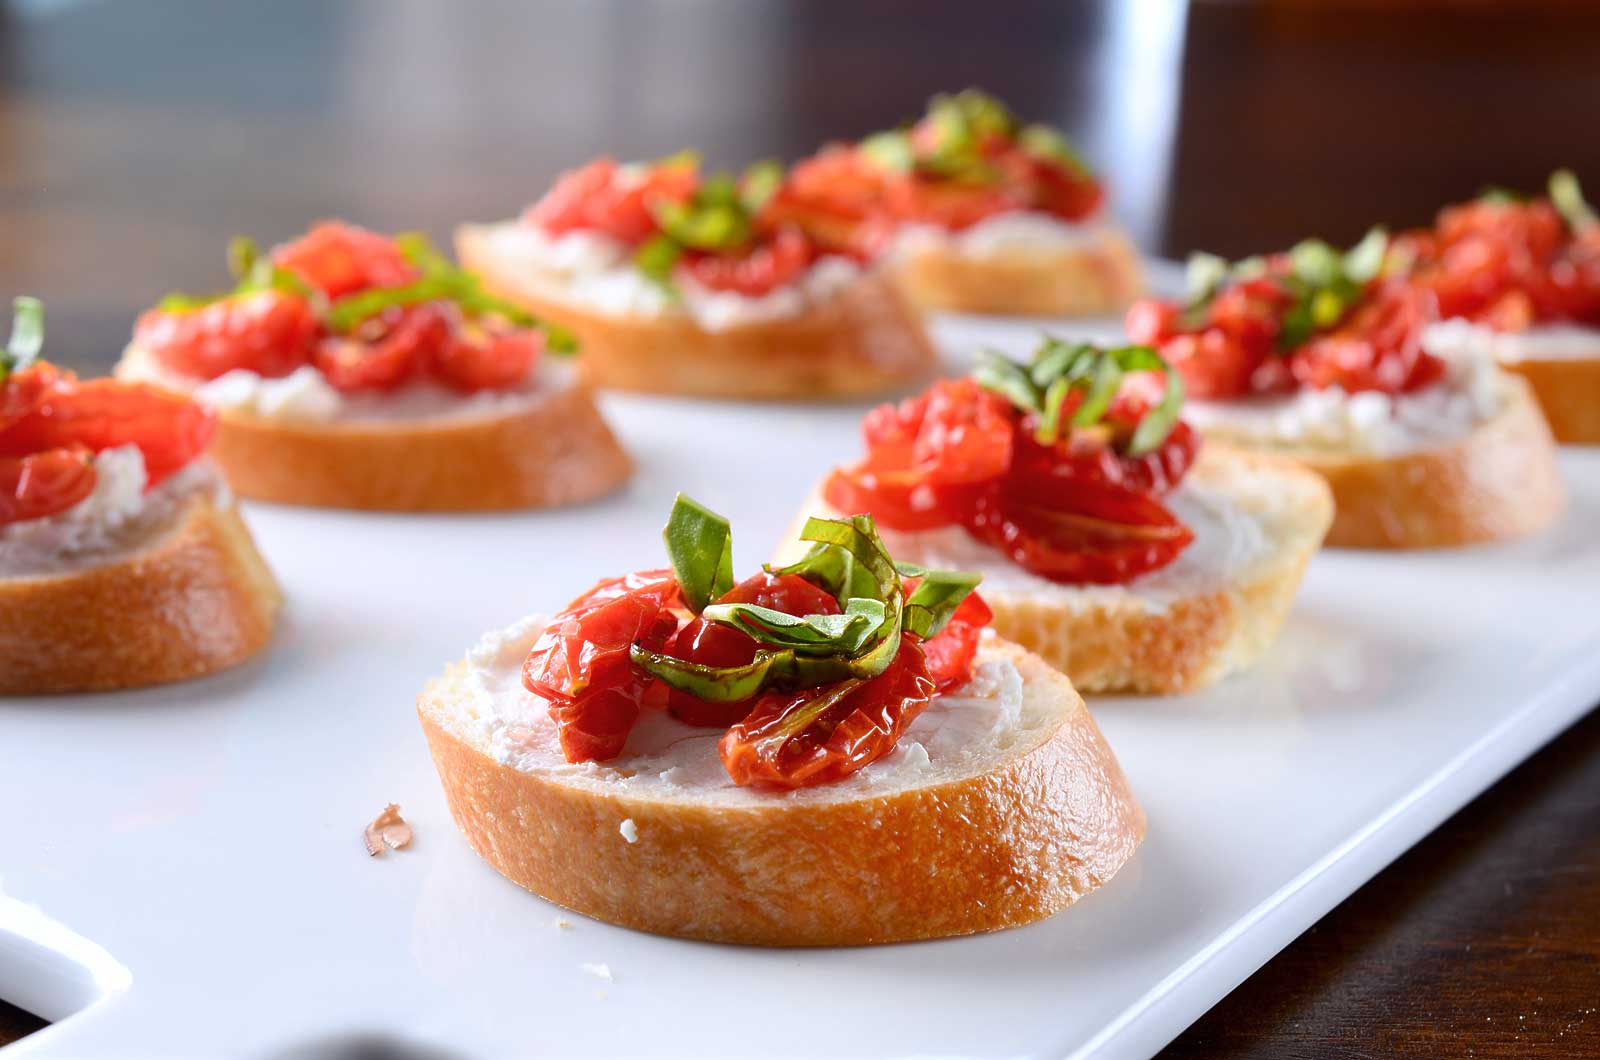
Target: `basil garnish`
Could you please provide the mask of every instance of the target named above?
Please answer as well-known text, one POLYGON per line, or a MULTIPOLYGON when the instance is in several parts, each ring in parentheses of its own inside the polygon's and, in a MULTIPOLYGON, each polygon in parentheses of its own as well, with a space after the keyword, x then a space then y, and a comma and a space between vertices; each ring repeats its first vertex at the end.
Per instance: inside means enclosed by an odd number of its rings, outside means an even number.
POLYGON ((681 493, 677 497, 663 533, 669 560, 684 600, 691 611, 698 614, 732 588, 731 529, 727 520, 681 493))
POLYGON ((1165 376, 1162 401, 1143 415, 1126 445, 1128 455, 1141 455, 1160 447, 1175 426, 1181 411, 1183 396, 1181 381, 1154 349, 1144 345, 1104 349, 1088 343, 1071 344, 1048 337, 1038 350, 1027 368, 993 351, 985 351, 985 359, 973 375, 979 384, 1011 401, 1017 408, 1037 416, 1036 439, 1042 444, 1053 444, 1065 433, 1060 418, 1064 402, 1073 391, 1084 394, 1067 427, 1090 427, 1103 422, 1127 372, 1154 371, 1165 376))
POLYGON ((633 663, 670 686, 714 703, 746 700, 772 687, 797 689, 870 678, 885 671, 899 650, 901 633, 909 631, 925 638, 935 635, 981 579, 976 573, 926 571, 907 565, 906 574, 924 579, 906 601, 898 568, 890 558, 869 515, 842 519, 809 518, 799 537, 815 544, 803 559, 773 573, 798 575, 831 592, 840 603, 841 613, 796 616, 753 604, 711 602, 731 588, 731 541, 727 520, 680 494, 663 536, 685 603, 705 620, 740 630, 760 645, 752 661, 742 666, 716 667, 685 661, 635 645, 629 651, 633 663))
POLYGON ((1593 208, 1585 201, 1577 177, 1571 170, 1561 169, 1552 174, 1548 183, 1549 196, 1553 205, 1570 227, 1576 231, 1590 227, 1600 222, 1593 208))
POLYGON ((12 374, 26 369, 36 360, 42 348, 44 331, 44 316, 43 305, 37 298, 19 296, 13 299, 13 318, 10 336, 4 350, 0 352, 0 383, 12 374))
MULTIPOLYGON (((635 250, 634 264, 642 273, 673 297, 678 295, 671 276, 683 253, 692 250, 707 252, 730 251, 748 245, 756 236, 756 217, 783 183, 784 170, 780 163, 769 160, 752 164, 737 178, 727 173, 716 173, 702 180, 688 201, 664 200, 647 204, 660 232, 635 250)), ((698 165, 698 156, 687 153, 667 160, 657 165, 698 165)))

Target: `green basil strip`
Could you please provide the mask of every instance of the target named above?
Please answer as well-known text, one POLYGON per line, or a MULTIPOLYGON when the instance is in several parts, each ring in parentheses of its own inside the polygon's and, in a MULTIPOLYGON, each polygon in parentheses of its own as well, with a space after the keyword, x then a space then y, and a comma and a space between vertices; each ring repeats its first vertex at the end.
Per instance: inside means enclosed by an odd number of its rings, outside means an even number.
POLYGON ((1577 176, 1570 169, 1561 169, 1551 175, 1548 185, 1549 198, 1556 209, 1574 230, 1582 230, 1600 222, 1594 210, 1585 200, 1577 176))
POLYGON ((1070 421, 1073 426, 1088 426, 1099 422, 1109 408, 1123 382, 1123 371, 1117 355, 1120 351, 1113 351, 1099 358, 1086 395, 1070 421))
POLYGON ((862 156, 878 167, 892 173, 909 173, 915 166, 915 156, 908 133, 901 129, 872 135, 861 141, 858 148, 862 156))
POLYGON ((844 681, 824 690, 820 694, 797 707, 772 731, 758 741, 757 752, 763 757, 775 757, 780 754, 788 742, 802 733, 827 712, 859 688, 865 680, 858 678, 844 681))
POLYGON ((902 593, 898 573, 880 539, 870 516, 858 515, 848 519, 830 520, 813 517, 807 520, 799 536, 803 540, 817 541, 844 549, 871 575, 876 589, 875 598, 884 603, 885 615, 883 624, 860 654, 850 659, 850 669, 853 676, 867 677, 876 676, 889 666, 898 651, 902 602, 902 593))
POLYGON ((1155 450, 1167 439, 1179 420, 1183 401, 1183 390, 1180 375, 1157 356, 1146 348, 1161 368, 1142 368, 1138 370, 1158 370, 1164 372, 1165 382, 1163 397, 1160 403, 1141 418, 1128 445, 1128 455, 1138 456, 1155 450))
POLYGON ((943 629, 957 608, 978 585, 982 577, 980 573, 956 571, 931 571, 926 573, 907 599, 905 604, 902 628, 925 639, 935 636, 943 629))
POLYGON ((708 702, 733 702, 751 698, 764 690, 777 678, 791 673, 794 668, 794 652, 758 650, 751 663, 736 667, 712 667, 679 659, 634 645, 630 649, 630 661, 664 682, 670 687, 690 694, 708 702))
POLYGON ((1069 344, 1053 337, 1047 337, 1036 352, 1027 370, 1031 382, 1036 390, 1042 391, 1063 375, 1070 374, 1074 365, 1082 359, 1086 352, 1093 352, 1086 344, 1069 344))
POLYGON ((677 295, 672 282, 672 274, 683 252, 683 247, 669 235, 659 234, 642 244, 634 253, 633 263, 645 277, 672 295, 677 295))
POLYGON ((1217 293, 1229 279, 1230 269, 1228 261, 1220 256, 1204 252, 1194 252, 1189 256, 1185 271, 1185 283, 1188 302, 1192 304, 1207 301, 1217 293))
POLYGON ((776 160, 764 160, 752 164, 746 168, 739 182, 738 197, 742 208, 750 215, 758 214, 779 190, 784 178, 784 166, 776 160))
POLYGON ((1382 269, 1389 241, 1387 231, 1381 226, 1373 226, 1358 243, 1343 255, 1342 270, 1346 278, 1357 285, 1364 285, 1378 276, 1382 269))
POLYGON ((426 276, 402 287, 364 290, 344 296, 333 302, 325 318, 326 326, 335 333, 344 334, 354 330, 363 323, 391 308, 449 299, 452 292, 451 284, 442 276, 426 276))
POLYGON ((38 356, 43 346, 44 326, 44 313, 42 301, 32 297, 20 296, 13 299, 13 318, 10 336, 0 360, 0 381, 11 374, 26 369, 38 356))
POLYGON ((704 609, 703 618, 740 630, 761 643, 807 655, 854 655, 883 627, 887 609, 882 601, 865 598, 850 599, 844 613, 796 616, 756 605, 742 603, 714 604, 704 609))
POLYGON ((973 373, 973 377, 981 386, 1006 398, 1024 412, 1040 411, 1041 398, 1040 389, 1030 377, 1028 371, 1020 365, 994 350, 986 349, 980 352, 983 359, 973 373))
POLYGON ((778 575, 796 575, 825 588, 840 602, 841 607, 854 598, 877 598, 878 588, 876 579, 852 554, 841 548, 819 543, 814 545, 800 560, 781 568, 767 568, 778 575))
POLYGON ((897 561, 895 565, 898 573, 903 577, 920 577, 929 573, 929 569, 910 562, 897 561))
POLYGON ((662 533, 668 557, 686 605, 697 615, 710 603, 718 599, 732 588, 731 528, 728 520, 679 492, 662 533))

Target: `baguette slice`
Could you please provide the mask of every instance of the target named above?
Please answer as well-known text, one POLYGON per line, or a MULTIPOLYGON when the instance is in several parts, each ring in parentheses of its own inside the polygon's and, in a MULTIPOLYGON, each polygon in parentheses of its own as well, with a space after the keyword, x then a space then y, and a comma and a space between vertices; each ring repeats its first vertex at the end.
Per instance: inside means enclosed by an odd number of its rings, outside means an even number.
POLYGON ((990 637, 980 659, 1010 659, 1022 676, 1022 709, 1016 726, 975 760, 930 763, 913 778, 877 787, 826 786, 789 793, 735 791, 738 797, 621 777, 627 759, 592 769, 564 765, 519 769, 494 757, 482 719, 488 708, 464 661, 427 685, 417 707, 454 819, 474 849, 510 880, 562 906, 608 922, 665 935, 748 944, 784 946, 851 945, 960 935, 1015 926, 1045 918, 1107 881, 1133 855, 1146 823, 1114 756, 1070 681, 1018 647, 990 637))
POLYGON ((1572 358, 1529 358, 1499 361, 1501 368, 1520 377, 1527 382, 1537 399, 1556 441, 1565 444, 1600 445, 1600 339, 1591 356, 1572 358))
POLYGON ((1293 448, 1272 449, 1322 474, 1332 490, 1337 510, 1326 543, 1333 547, 1397 549, 1452 547, 1524 536, 1545 528, 1559 518, 1567 502, 1551 432, 1528 383, 1520 377, 1503 376, 1506 399, 1496 415, 1449 443, 1394 456, 1372 456, 1293 448))
POLYGON ((978 314, 1037 316, 1093 316, 1121 312, 1139 295, 1143 287, 1138 254, 1123 232, 1107 227, 1093 243, 1052 249, 1012 249, 981 256, 960 253, 951 247, 920 247, 899 256, 894 268, 896 281, 914 304, 926 310, 978 314))
POLYGON ((0 579, 0 694, 60 693, 131 688, 198 677, 236 665, 262 649, 270 638, 281 603, 281 593, 235 508, 202 494, 194 496, 141 546, 102 565, 74 569, 58 574, 0 579))
POLYGON ((574 384, 551 388, 525 404, 477 416, 388 421, 306 422, 274 419, 224 410, 211 451, 237 494, 253 499, 303 506, 392 511, 481 511, 556 506, 583 502, 616 490, 631 473, 631 461, 599 413, 587 386, 574 384))
MULTIPOLYGON (((1194 577, 1192 582, 1164 585, 1158 596, 1150 586, 1161 570, 1127 587, 1047 585, 1023 572, 1000 553, 974 542, 965 554, 928 556, 917 541, 925 535, 879 529, 892 555, 909 562, 978 570, 987 576, 979 591, 994 611, 993 628, 1061 670, 1085 693, 1179 693, 1196 690, 1253 665, 1276 638, 1298 588, 1307 562, 1319 546, 1334 514, 1328 488, 1317 476, 1287 461, 1209 445, 1182 488, 1221 498, 1259 533, 1260 545, 1232 570, 1194 577)), ((789 563, 804 553, 797 534, 807 515, 838 516, 817 490, 797 520, 775 562, 789 563)), ((1197 540, 1189 549, 1228 550, 1231 546, 1197 540)), ((956 528, 937 533, 965 534, 956 528)))
POLYGON ((584 350, 579 369, 593 386, 660 394, 742 399, 797 399, 840 398, 878 394, 908 386, 933 373, 938 357, 921 323, 891 283, 878 273, 867 274, 838 296, 795 316, 708 331, 681 314, 657 317, 606 315, 549 299, 536 277, 495 249, 491 225, 463 225, 456 232, 457 254, 465 267, 479 274, 488 289, 544 318, 561 322, 577 334, 584 350))

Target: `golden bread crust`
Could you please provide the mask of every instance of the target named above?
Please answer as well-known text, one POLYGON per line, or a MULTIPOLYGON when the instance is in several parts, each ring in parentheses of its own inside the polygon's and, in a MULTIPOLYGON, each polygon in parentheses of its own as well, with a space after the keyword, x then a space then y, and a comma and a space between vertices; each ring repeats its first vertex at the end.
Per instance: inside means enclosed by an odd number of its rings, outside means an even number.
POLYGON ((1051 250, 1011 250, 980 257, 962 255, 951 248, 928 247, 907 254, 894 265, 894 277, 911 302, 926 310, 980 314, 1032 316, 1093 316, 1121 312, 1142 292, 1143 283, 1138 254, 1124 233, 1107 227, 1093 243, 1051 250))
POLYGON ((195 496, 147 547, 107 564, 54 575, 0 580, 0 695, 110 690, 165 683, 204 675, 239 664, 263 648, 270 639, 282 595, 234 507, 218 507, 209 496, 195 496))
POLYGON ((1600 344, 1596 345, 1593 358, 1527 359, 1501 363, 1502 368, 1523 378, 1533 390, 1556 441, 1565 444, 1600 445, 1600 344))
POLYGON ((1022 673, 1027 696, 1051 697, 1061 720, 998 766, 980 775, 834 800, 766 800, 731 805, 685 797, 671 799, 569 782, 559 774, 521 771, 493 759, 454 723, 466 690, 460 663, 422 692, 417 708, 453 817, 470 844, 504 876, 554 902, 605 921, 664 935, 778 947, 850 945, 952 936, 1016 926, 1047 917, 1108 880, 1135 852, 1146 823, 1114 756, 1071 684, 1036 657, 1001 643, 1022 673), (628 843, 619 832, 626 819, 637 828, 637 842, 628 843))

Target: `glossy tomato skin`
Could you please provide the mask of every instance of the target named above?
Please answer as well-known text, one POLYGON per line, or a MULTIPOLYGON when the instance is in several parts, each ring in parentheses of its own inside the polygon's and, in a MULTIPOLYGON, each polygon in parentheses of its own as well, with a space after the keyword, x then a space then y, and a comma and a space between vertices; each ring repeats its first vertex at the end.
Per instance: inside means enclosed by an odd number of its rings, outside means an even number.
POLYGON ((523 685, 549 702, 563 754, 569 762, 610 760, 620 754, 642 707, 665 704, 665 687, 633 666, 628 651, 634 643, 659 651, 678 626, 670 608, 679 602, 679 586, 669 570, 652 570, 602 581, 555 616, 535 643, 523 667, 523 685))
POLYGON ((680 266, 698 285, 713 291, 733 292, 746 297, 759 297, 796 280, 816 260, 816 251, 811 241, 800 228, 790 225, 735 250, 725 253, 691 252, 680 266))
POLYGON ((1301 385, 1316 388, 1339 386, 1348 392, 1375 391, 1391 394, 1408 392, 1437 381, 1444 375, 1444 362, 1421 349, 1422 327, 1438 317, 1433 293, 1398 282, 1385 285, 1338 327, 1311 340, 1292 354, 1289 363, 1294 379, 1301 385))
MULTIPOLYGON (((796 575, 778 575, 764 570, 734 586, 715 602, 754 604, 796 616, 839 613, 838 603, 831 594, 796 575)), ((755 640, 739 630, 695 617, 681 627, 665 646, 664 653, 687 661, 718 667, 741 666, 752 662, 759 647, 755 640)), ((681 721, 696 726, 724 728, 746 717, 755 701, 751 700, 716 704, 674 688, 668 692, 668 710, 681 721)))
MULTIPOLYGON (((922 643, 930 675, 939 693, 952 691, 970 681, 983 629, 993 621, 993 611, 977 592, 971 592, 961 603, 942 630, 922 643)), ((906 592, 908 596, 919 579, 906 579, 906 592)))
MULTIPOLYGON (((1201 443, 1200 433, 1180 420, 1157 449, 1138 455, 1127 454, 1097 435, 1078 431, 1052 443, 1041 443, 1033 432, 1031 418, 1020 424, 1015 443, 1013 473, 1047 476, 1162 496, 1175 488, 1196 462, 1201 443)), ((1146 410, 1142 402, 1120 399, 1108 411, 1106 419, 1123 434, 1130 434, 1146 410)))
POLYGON ((730 777, 738 785, 790 789, 837 781, 891 752, 908 725, 925 709, 936 690, 920 640, 913 634, 903 634, 898 652, 887 670, 853 688, 843 699, 793 735, 787 735, 797 712, 839 686, 827 686, 788 693, 771 692, 760 697, 746 718, 732 726, 719 743, 719 754, 730 777))
POLYGON ((97 481, 92 452, 84 446, 48 450, 23 456, 0 456, 0 526, 56 515, 80 503, 91 494, 97 481))
POLYGON ((405 258, 396 242, 390 237, 339 221, 319 221, 303 236, 272 251, 272 261, 332 299, 370 288, 391 288, 404 286, 418 279, 419 273, 405 258))
POLYGON ((141 384, 130 384, 108 378, 78 382, 45 396, 31 410, 0 429, 0 455, 15 457, 80 446, 91 453, 127 445, 137 445, 144 457, 148 487, 154 487, 204 452, 215 432, 215 412, 187 398, 141 384))
POLYGON ((512 388, 527 379, 545 346, 544 333, 535 329, 502 330, 488 327, 476 327, 469 329, 459 329, 435 351, 429 369, 430 375, 451 388, 463 393, 512 388))
POLYGON ((557 236, 574 231, 592 231, 607 235, 631 246, 641 244, 655 233, 658 227, 651 211, 652 204, 663 201, 687 202, 698 183, 698 173, 691 164, 663 163, 647 167, 621 167, 611 158, 602 158, 564 174, 541 200, 525 211, 523 221, 557 236))
POLYGON ((308 362, 321 327, 308 302, 296 295, 269 289, 221 298, 195 309, 168 311, 154 308, 141 315, 135 326, 134 343, 172 372, 194 379, 210 380, 234 370, 246 370, 270 379, 286 375, 308 362))
POLYGON ((764 231, 793 225, 803 231, 820 251, 843 254, 861 263, 876 258, 894 234, 895 222, 885 209, 883 198, 887 180, 885 172, 852 148, 835 145, 795 164, 786 175, 783 183, 764 207, 757 221, 764 231))
POLYGON ((426 302, 420 305, 390 308, 363 323, 350 336, 327 336, 318 345, 312 361, 329 383, 340 392, 390 391, 410 382, 437 358, 453 339, 451 320, 444 307, 426 302))

